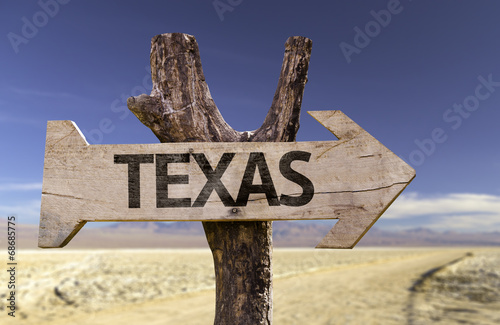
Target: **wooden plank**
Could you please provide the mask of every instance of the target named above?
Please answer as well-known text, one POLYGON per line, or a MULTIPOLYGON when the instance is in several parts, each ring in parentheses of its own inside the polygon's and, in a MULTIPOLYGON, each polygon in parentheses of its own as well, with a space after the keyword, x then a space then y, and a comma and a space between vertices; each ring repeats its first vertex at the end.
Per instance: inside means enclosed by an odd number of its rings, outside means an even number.
POLYGON ((230 221, 259 220, 263 216, 272 220, 340 219, 318 246, 324 248, 352 248, 416 175, 414 170, 340 111, 314 111, 309 113, 339 138, 339 141, 295 142, 173 143, 121 145, 89 145, 72 121, 49 121, 47 129, 39 239, 39 247, 63 247, 87 221, 230 221))

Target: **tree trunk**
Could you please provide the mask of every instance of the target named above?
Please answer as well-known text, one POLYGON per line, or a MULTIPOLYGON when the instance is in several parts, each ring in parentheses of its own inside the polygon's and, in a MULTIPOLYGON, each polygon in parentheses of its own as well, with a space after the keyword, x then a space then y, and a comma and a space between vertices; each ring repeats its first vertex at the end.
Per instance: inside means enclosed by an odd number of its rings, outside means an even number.
MULTIPOLYGON (((223 119, 211 96, 204 77, 197 42, 193 36, 179 33, 157 35, 152 39, 151 52, 151 63, 153 86, 151 94, 128 98, 128 108, 163 142, 279 142, 294 141, 299 127, 300 109, 304 87, 307 80, 307 74, 312 44, 311 40, 303 37, 290 37, 285 44, 285 53, 277 89, 268 113, 261 127, 254 132, 238 132, 231 128, 223 119)), ((206 237, 213 255, 216 278, 216 325, 272 324, 272 221, 242 221, 240 222, 203 222, 206 237)))

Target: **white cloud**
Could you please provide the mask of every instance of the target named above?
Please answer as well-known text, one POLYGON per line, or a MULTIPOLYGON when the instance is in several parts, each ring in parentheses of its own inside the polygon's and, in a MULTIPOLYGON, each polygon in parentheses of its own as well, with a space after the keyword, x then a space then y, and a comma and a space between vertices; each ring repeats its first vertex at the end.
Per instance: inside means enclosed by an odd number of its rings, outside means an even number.
POLYGON ((468 215, 450 215, 444 216, 437 218, 430 228, 441 230, 449 230, 469 232, 485 232, 500 231, 500 216, 495 214, 483 215, 478 215, 470 214, 468 215))
POLYGON ((39 223, 41 200, 29 200, 31 201, 20 202, 15 204, 9 205, 0 205, 0 217, 5 218, 12 215, 16 216, 16 223, 31 224, 39 223))
POLYGON ((387 220, 400 221, 411 219, 416 223, 418 222, 418 217, 425 217, 420 225, 415 225, 441 230, 476 231, 496 231, 500 230, 500 196, 485 194, 461 193, 454 193, 443 195, 427 197, 421 195, 417 193, 409 193, 400 196, 386 212, 382 217, 387 220))
POLYGON ((0 184, 0 191, 24 191, 37 190, 41 190, 42 188, 42 183, 40 182, 35 182, 33 183, 16 183, 4 184, 0 184))

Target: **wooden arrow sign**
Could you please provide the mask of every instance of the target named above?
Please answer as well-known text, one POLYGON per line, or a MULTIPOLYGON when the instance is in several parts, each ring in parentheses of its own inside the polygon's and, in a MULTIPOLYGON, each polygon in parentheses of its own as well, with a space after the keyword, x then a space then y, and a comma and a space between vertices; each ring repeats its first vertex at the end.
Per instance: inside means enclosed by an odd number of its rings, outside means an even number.
POLYGON ((317 247, 322 248, 352 248, 411 181, 415 175, 414 170, 340 111, 313 111, 308 113, 335 135, 339 141, 298 142, 172 143, 128 145, 89 145, 73 121, 49 121, 47 128, 39 237, 39 248, 64 247, 88 221, 218 221, 340 219, 317 247))

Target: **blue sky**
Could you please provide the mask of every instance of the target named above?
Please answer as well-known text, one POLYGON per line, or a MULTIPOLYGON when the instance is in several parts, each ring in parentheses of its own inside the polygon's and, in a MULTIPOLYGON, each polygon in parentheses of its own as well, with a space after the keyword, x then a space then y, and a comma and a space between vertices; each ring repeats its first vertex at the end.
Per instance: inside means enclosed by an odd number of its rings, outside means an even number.
POLYGON ((91 144, 156 143, 154 135, 124 108, 127 97, 151 91, 149 64, 150 39, 159 33, 180 32, 194 35, 198 42, 206 79, 213 97, 227 122, 236 130, 252 130, 260 126, 272 101, 282 63, 285 41, 290 36, 300 35, 312 39, 313 47, 307 83, 304 94, 298 141, 331 140, 333 136, 304 112, 308 110, 340 109, 361 126, 416 169, 417 177, 376 225, 385 229, 400 229, 426 227, 437 230, 475 231, 500 231, 500 109, 500 3, 496 1, 436 1, 414 0, 354 1, 256 1, 244 0, 168 1, 113 1, 44 0, 40 1, 1 1, 0 6, 0 140, 2 152, 0 182, 0 218, 15 213, 21 222, 37 224, 39 216, 46 124, 48 120, 74 120, 91 144), (101 125, 110 124, 103 132, 101 125))

